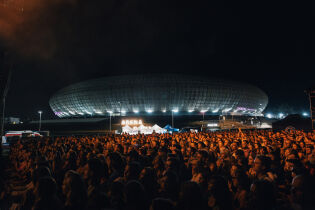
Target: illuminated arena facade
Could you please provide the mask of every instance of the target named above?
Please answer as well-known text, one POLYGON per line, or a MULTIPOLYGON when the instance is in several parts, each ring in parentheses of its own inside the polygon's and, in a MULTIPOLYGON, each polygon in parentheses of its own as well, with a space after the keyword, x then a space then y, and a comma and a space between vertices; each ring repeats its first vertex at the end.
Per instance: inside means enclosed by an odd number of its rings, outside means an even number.
POLYGON ((56 115, 63 118, 70 117, 80 117, 97 116, 120 115, 124 116, 135 115, 170 115, 174 112, 181 114, 199 114, 203 112, 218 114, 252 115, 259 116, 266 107, 268 102, 268 96, 260 89, 251 85, 233 81, 222 79, 173 74, 160 74, 158 75, 130 75, 106 77, 86 81, 71 85, 60 90, 52 96, 49 102, 51 108, 56 115))

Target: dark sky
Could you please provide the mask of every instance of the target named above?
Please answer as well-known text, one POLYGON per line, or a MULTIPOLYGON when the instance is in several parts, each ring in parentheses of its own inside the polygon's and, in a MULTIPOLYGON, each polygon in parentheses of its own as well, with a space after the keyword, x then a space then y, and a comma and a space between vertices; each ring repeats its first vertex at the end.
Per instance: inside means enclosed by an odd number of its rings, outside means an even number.
MULTIPOLYGON (((5 46, 16 56, 10 91, 7 100, 7 115, 12 116, 34 118, 38 117, 37 110, 44 110, 43 118, 51 118, 53 115, 48 103, 49 97, 57 90, 73 83, 97 77, 123 74, 171 72, 175 73, 204 75, 210 77, 222 77, 250 83, 263 89, 269 95, 269 104, 267 110, 276 110, 282 107, 288 107, 301 112, 308 109, 308 101, 304 90, 315 85, 314 40, 314 6, 301 1, 189 1, 162 0, 158 1, 146 0, 114 0, 110 1, 96 0, 92 1, 75 0, 72 5, 57 4, 41 12, 36 18, 32 18, 28 23, 32 27, 24 28, 27 33, 22 49, 21 44, 5 46)), ((6 39, 0 41, 6 45, 6 39)))

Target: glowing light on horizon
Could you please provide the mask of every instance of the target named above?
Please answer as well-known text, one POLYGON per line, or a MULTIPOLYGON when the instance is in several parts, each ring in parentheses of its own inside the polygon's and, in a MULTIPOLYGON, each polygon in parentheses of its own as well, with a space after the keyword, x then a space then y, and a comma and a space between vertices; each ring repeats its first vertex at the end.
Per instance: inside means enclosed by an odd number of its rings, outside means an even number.
POLYGON ((220 110, 218 109, 216 109, 212 111, 212 113, 216 113, 220 110))
POLYGON ((304 116, 308 116, 308 113, 307 112, 303 112, 302 116, 303 115, 304 116))
POLYGON ((269 114, 266 114, 266 117, 270 119, 274 117, 273 116, 271 113, 267 113, 269 114))
POLYGON ((227 108, 222 111, 224 112, 228 112, 232 110, 232 108, 227 108))

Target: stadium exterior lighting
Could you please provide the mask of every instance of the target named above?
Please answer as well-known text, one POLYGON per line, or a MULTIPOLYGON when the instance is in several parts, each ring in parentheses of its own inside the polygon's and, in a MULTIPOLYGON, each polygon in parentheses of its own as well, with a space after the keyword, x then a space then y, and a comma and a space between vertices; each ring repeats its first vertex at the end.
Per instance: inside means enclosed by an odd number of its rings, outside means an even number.
POLYGON ((220 110, 218 109, 214 110, 213 109, 212 113, 216 113, 220 110))
POLYGON ((172 112, 176 113, 180 110, 177 109, 173 109, 172 112))
POLYGON ((284 114, 283 113, 279 113, 279 117, 281 120, 284 116, 284 114))
POLYGON ((95 111, 96 114, 103 114, 103 112, 99 111, 95 111))
POLYGON ((306 117, 308 116, 308 113, 307 112, 303 112, 302 115, 306 117))
POLYGON ((152 109, 148 109, 147 111, 148 113, 152 113, 154 111, 152 109))
POLYGON ((80 112, 77 113, 80 115, 84 115, 84 113, 80 112))
POLYGON ((228 112, 232 110, 232 108, 227 108, 222 111, 224 112, 228 112))
POLYGON ((38 111, 39 117, 39 127, 38 131, 42 130, 41 129, 41 116, 43 112, 40 110, 38 111))
POLYGON ((114 112, 112 111, 106 111, 110 114, 112 114, 114 112))
MULTIPOLYGON (((259 114, 264 110, 268 102, 268 97, 261 89, 238 82, 232 82, 218 79, 208 79, 201 76, 185 76, 173 74, 160 74, 153 77, 145 74, 136 76, 126 75, 111 77, 99 78, 96 80, 90 80, 71 85, 71 92, 66 88, 59 91, 50 98, 49 103, 54 113, 74 111, 74 116, 79 116, 78 112, 82 112, 86 115, 85 109, 96 115, 96 111, 102 111, 103 115, 107 115, 106 110, 112 110, 118 117, 125 109, 126 115, 133 114, 139 110, 139 114, 148 114, 147 110, 151 108, 155 115, 160 115, 171 114, 172 109, 179 108, 179 113, 184 112, 198 115, 202 109, 209 113, 216 112, 217 108, 219 114, 225 109, 230 108, 235 109, 239 107, 250 109, 245 112, 251 114, 251 109, 257 109, 259 114), (80 101, 74 101, 70 98, 80 98, 80 101), (205 84, 201 89, 198 84, 200 83, 205 84), (111 91, 107 90, 109 85, 111 85, 111 91), (208 94, 210 91, 214 93, 212 96, 208 94), (139 89, 129 87, 143 87, 139 89), (166 82, 164 78, 169 78, 166 82), (160 97, 165 95, 170 97, 160 97), (145 91, 140 90, 145 89, 145 91)), ((63 113, 60 118, 67 117, 63 113)), ((239 113, 243 114, 240 109, 239 113)))
POLYGON ((122 114, 126 114, 126 111, 124 110, 121 111, 122 114))
POLYGON ((139 114, 139 110, 134 110, 133 112, 137 114, 138 112, 139 114))
POLYGON ((266 117, 270 119, 273 118, 273 115, 269 113, 265 115, 267 116, 266 117))

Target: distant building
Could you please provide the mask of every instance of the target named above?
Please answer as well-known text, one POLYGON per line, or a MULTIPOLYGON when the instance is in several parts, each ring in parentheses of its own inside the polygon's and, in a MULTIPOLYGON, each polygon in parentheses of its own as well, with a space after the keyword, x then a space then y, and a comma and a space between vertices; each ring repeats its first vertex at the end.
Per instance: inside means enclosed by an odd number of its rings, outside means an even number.
POLYGON ((207 78, 199 76, 184 75, 178 74, 161 74, 150 75, 129 75, 100 78, 86 81, 71 85, 59 91, 51 97, 49 103, 54 113, 61 118, 78 117, 105 116, 112 114, 112 116, 135 116, 154 115, 158 116, 171 115, 175 112, 179 115, 194 115, 204 113, 216 115, 223 114, 261 116, 268 103, 268 96, 260 89, 251 85, 224 79, 207 78))

